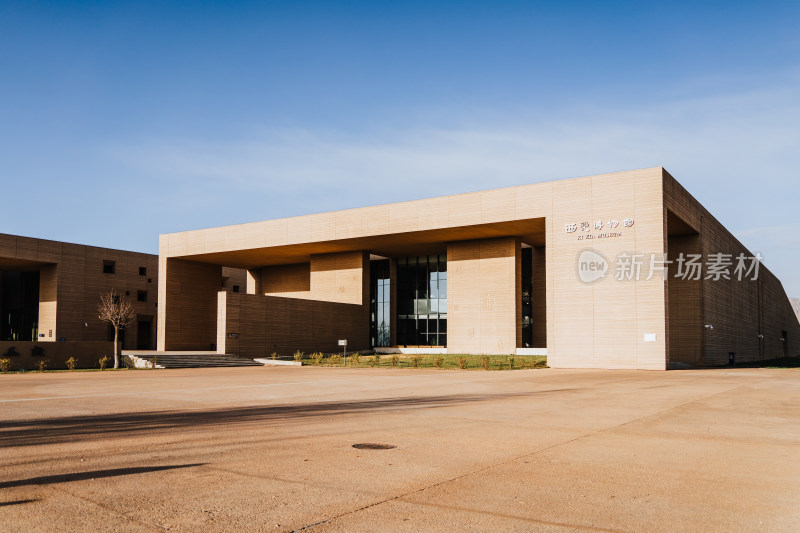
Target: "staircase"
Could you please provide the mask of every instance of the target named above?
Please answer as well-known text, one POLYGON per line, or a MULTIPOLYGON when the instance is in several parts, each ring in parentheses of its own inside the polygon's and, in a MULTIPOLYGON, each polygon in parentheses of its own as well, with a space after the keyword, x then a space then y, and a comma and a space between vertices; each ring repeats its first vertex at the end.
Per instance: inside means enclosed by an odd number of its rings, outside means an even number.
POLYGON ((130 357, 137 368, 152 368, 154 360, 156 368, 194 368, 217 367, 239 367, 252 366, 259 367, 264 366, 252 359, 226 354, 220 354, 213 352, 166 352, 144 351, 133 351, 123 350, 121 355, 130 357))

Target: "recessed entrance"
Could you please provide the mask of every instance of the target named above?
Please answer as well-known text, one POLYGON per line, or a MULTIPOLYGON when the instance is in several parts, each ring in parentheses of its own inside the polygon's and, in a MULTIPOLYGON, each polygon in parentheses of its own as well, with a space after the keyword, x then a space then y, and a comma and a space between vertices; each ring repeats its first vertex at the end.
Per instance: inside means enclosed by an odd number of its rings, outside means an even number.
POLYGON ((32 341, 37 340, 38 334, 40 275, 39 271, 18 272, 14 271, 5 271, 0 274, 0 340, 15 341, 32 341))
POLYGON ((152 316, 149 317, 141 317, 137 319, 137 350, 153 350, 153 339, 152 316))

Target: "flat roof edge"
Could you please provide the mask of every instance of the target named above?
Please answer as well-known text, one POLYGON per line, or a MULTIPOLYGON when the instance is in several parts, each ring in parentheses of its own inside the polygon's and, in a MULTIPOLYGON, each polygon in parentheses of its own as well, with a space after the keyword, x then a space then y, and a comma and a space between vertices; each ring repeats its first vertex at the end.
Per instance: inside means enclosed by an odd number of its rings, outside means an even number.
POLYGON ((167 238, 171 236, 188 235, 215 230, 238 228, 243 228, 267 222, 274 222, 289 221, 314 216, 338 214, 382 207, 387 208, 434 200, 444 199, 495 192, 499 192, 535 186, 545 186, 549 184, 619 176, 627 174, 639 174, 652 172, 660 178, 665 173, 671 177, 663 166, 650 167, 575 177, 555 179, 532 183, 480 190, 441 196, 429 197, 399 202, 393 202, 327 211, 308 213, 299 215, 217 226, 159 234, 159 244, 163 236, 167 238))

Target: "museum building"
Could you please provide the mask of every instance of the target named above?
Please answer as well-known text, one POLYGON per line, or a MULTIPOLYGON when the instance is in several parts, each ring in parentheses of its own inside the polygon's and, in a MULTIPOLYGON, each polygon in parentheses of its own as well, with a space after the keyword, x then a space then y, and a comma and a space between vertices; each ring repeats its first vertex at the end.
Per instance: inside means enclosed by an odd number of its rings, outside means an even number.
POLYGON ((159 350, 209 350, 255 358, 299 352, 337 352, 345 339, 349 350, 467 354, 546 354, 550 367, 662 369, 684 365, 707 366, 799 355, 800 326, 780 282, 662 167, 646 169, 230 226, 161 235, 159 243, 157 334, 159 350), (219 287, 223 268, 246 270, 245 290, 235 292, 219 287))

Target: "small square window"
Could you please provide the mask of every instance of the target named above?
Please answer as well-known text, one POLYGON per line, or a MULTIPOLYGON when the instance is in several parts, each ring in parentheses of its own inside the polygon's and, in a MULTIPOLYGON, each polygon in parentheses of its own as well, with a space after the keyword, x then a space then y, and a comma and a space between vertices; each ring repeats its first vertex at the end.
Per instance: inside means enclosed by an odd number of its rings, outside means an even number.
POLYGON ((115 272, 115 261, 105 260, 103 262, 103 273, 108 274, 114 274, 115 272))
POLYGON ((150 278, 148 278, 147 283, 152 283, 152 279, 150 278))
POLYGON ((239 285, 233 285, 232 291, 235 293, 238 293, 240 288, 239 285))
POLYGON ((137 291, 137 301, 142 302, 146 302, 147 300, 147 291, 143 291, 139 290, 141 291, 137 291))
POLYGON ((145 267, 139 267, 139 275, 142 276, 146 276, 147 274, 147 268, 145 267))

